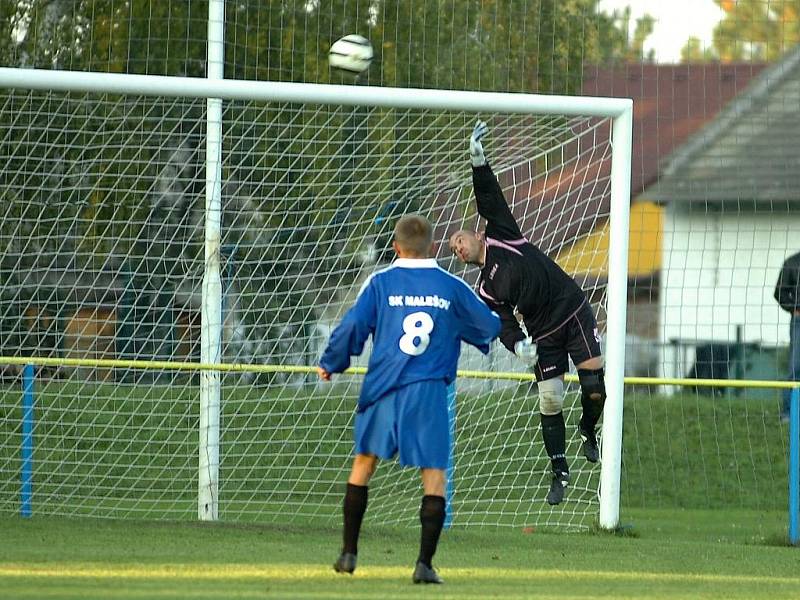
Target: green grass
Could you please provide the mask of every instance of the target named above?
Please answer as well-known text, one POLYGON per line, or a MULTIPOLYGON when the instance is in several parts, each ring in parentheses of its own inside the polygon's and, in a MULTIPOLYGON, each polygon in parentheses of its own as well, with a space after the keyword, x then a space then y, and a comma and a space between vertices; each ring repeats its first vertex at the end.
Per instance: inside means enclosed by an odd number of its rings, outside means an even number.
POLYGON ((45 518, 0 517, 0 594, 4 599, 133 598, 329 598, 557 598, 797 598, 800 591, 800 550, 783 546, 784 517, 781 513, 736 510, 718 511, 633 509, 623 512, 623 523, 633 524, 632 535, 615 535, 603 532, 557 534, 515 528, 469 527, 444 531, 435 563, 446 581, 443 587, 421 588, 409 582, 418 542, 418 528, 373 526, 367 518, 360 547, 360 564, 354 576, 339 576, 330 569, 340 540, 338 527, 313 525, 240 525, 45 518))
MULTIPOLYGON (((189 520, 196 516, 198 413, 198 390, 179 379, 175 385, 120 385, 55 381, 37 386, 34 513, 189 520)), ((778 420, 778 398, 729 397, 717 398, 689 393, 666 397, 644 391, 626 394, 624 417, 622 503, 626 507, 784 509, 786 502, 786 427, 778 420)), ((338 520, 340 490, 349 462, 353 397, 346 394, 316 395, 314 387, 296 388, 233 386, 234 377, 223 389, 222 425, 221 516, 227 521, 270 522, 290 512, 302 522, 317 517, 329 524, 338 520)), ((581 529, 592 525, 599 470, 574 459, 571 502, 560 510, 551 510, 541 503, 548 480, 548 462, 543 454, 535 397, 524 384, 500 393, 459 397, 456 522, 520 526, 531 523, 581 529)), ((19 387, 0 388, 0 514, 17 512, 21 407, 19 387)), ((415 474, 386 463, 373 481, 375 506, 387 524, 408 524, 416 521, 418 482, 415 474)), ((567 409, 570 457, 580 454, 575 428, 579 414, 577 397, 572 395, 567 409)))
MULTIPOLYGON (((711 397, 689 393, 666 397, 639 391, 625 396, 621 517, 625 536, 593 531, 598 468, 573 460, 574 483, 563 506, 553 509, 543 503, 548 464, 542 453, 535 399, 524 385, 500 393, 460 397, 454 529, 444 533, 436 563, 448 583, 440 589, 422 589, 409 583, 418 541, 419 482, 414 472, 383 464, 373 483, 356 576, 338 576, 329 568, 339 544, 341 490, 349 462, 352 395, 316 396, 313 389, 224 388, 220 524, 196 524, 197 390, 179 385, 128 386, 55 382, 38 387, 33 520, 18 519, 20 392, 11 386, 0 392, 0 598, 427 598, 800 598, 800 553, 786 546, 786 427, 778 421, 778 398, 711 397), (123 517, 127 520, 92 519, 87 516, 123 517)), ((578 454, 576 398, 567 407, 570 457, 578 454)))
POLYGON ((623 501, 627 506, 668 507, 785 509, 787 502, 788 426, 779 421, 779 398, 757 399, 748 397, 745 392, 742 397, 712 398, 708 396, 688 393, 668 397, 655 395, 627 395, 624 409, 623 448, 623 501))

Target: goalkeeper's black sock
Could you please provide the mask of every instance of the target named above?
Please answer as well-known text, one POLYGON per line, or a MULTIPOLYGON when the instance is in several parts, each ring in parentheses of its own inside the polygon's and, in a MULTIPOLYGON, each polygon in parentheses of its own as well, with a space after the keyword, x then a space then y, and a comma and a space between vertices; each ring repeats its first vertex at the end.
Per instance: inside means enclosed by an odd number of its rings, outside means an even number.
POLYGON ((602 414, 604 404, 602 401, 594 400, 587 398, 582 398, 582 408, 583 412, 580 421, 580 430, 590 433, 594 433, 597 424, 602 414))
POLYGON ((344 516, 343 539, 343 547, 342 552, 357 555, 357 547, 361 524, 367 507, 368 493, 368 487, 347 483, 346 493, 345 493, 343 509, 344 516))
POLYGON ((432 568, 432 559, 436 551, 440 535, 445 519, 445 500, 442 496, 424 495, 422 501, 420 511, 421 533, 420 551, 418 561, 421 562, 429 568, 432 568))
POLYGON ((552 464, 552 468, 554 472, 559 472, 568 473, 569 470, 566 459, 566 437, 565 424, 562 411, 554 415, 541 415, 541 425, 543 438, 545 447, 552 464))

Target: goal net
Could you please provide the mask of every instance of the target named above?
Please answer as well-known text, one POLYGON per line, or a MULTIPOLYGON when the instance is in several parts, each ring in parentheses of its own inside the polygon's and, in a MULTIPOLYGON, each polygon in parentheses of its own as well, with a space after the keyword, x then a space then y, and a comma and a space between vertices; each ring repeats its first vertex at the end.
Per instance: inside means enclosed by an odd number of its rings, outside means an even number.
MULTIPOLYGON (((472 196, 467 139, 478 116, 491 124, 486 152, 526 237, 569 268, 594 305, 602 332, 606 327, 607 281, 586 274, 608 264, 607 246, 587 236, 609 219, 612 118, 435 109, 226 100, 223 114, 220 265, 221 363, 247 367, 220 370, 219 517, 225 520, 320 519, 337 521, 352 450, 351 426, 361 375, 339 375, 332 384, 320 384, 311 370, 338 319, 351 304, 364 278, 392 260, 391 235, 397 216, 418 211, 435 223, 440 265, 474 283, 478 273, 453 261, 446 248, 449 231, 482 227, 472 196)), ((200 372, 173 367, 200 362, 206 211, 206 99, 6 89, 0 95, 0 227, 2 298, 0 305, 0 357, 28 357, 35 365, 33 431, 33 512, 105 517, 196 518, 200 372)), ((565 409, 572 480, 565 503, 551 508, 544 500, 551 477, 539 430, 538 399, 535 388, 508 352, 497 342, 487 358, 465 348, 459 368, 487 373, 457 380, 451 516, 455 525, 489 524, 586 528, 597 520, 600 467, 583 461, 576 429, 581 410, 576 383, 569 383, 565 409)), ((386 523, 416 523, 420 491, 418 474, 384 462, 370 485, 371 519, 386 523)), ((0 512, 18 511, 21 431, 17 417, 0 420, 0 512)), ((8 416, 22 414, 21 365, 3 365, 2 408, 8 416)), ((366 366, 367 352, 353 364, 366 366)))

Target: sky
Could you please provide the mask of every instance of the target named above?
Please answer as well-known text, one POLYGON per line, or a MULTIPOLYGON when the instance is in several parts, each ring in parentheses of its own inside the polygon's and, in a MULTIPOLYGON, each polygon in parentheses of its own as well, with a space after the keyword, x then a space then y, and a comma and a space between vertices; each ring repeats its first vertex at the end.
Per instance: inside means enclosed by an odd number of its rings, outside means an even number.
POLYGON ((599 8, 609 13, 615 9, 622 9, 626 6, 631 6, 631 34, 635 25, 635 19, 645 14, 649 14, 656 19, 653 33, 648 37, 645 46, 645 51, 655 49, 655 60, 660 63, 680 62, 680 52, 687 39, 693 36, 699 38, 704 48, 711 45, 711 37, 714 26, 721 20, 723 13, 712 0, 600 0, 599 8))

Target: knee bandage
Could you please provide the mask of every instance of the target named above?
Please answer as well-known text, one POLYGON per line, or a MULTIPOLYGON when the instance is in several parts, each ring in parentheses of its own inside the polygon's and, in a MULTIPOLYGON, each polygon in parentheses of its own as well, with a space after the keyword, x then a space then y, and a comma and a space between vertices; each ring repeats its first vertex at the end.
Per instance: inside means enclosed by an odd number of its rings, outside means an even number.
POLYGON ((555 415, 562 411, 564 399, 564 381, 559 377, 538 382, 538 390, 540 402, 539 410, 542 415, 555 415))

